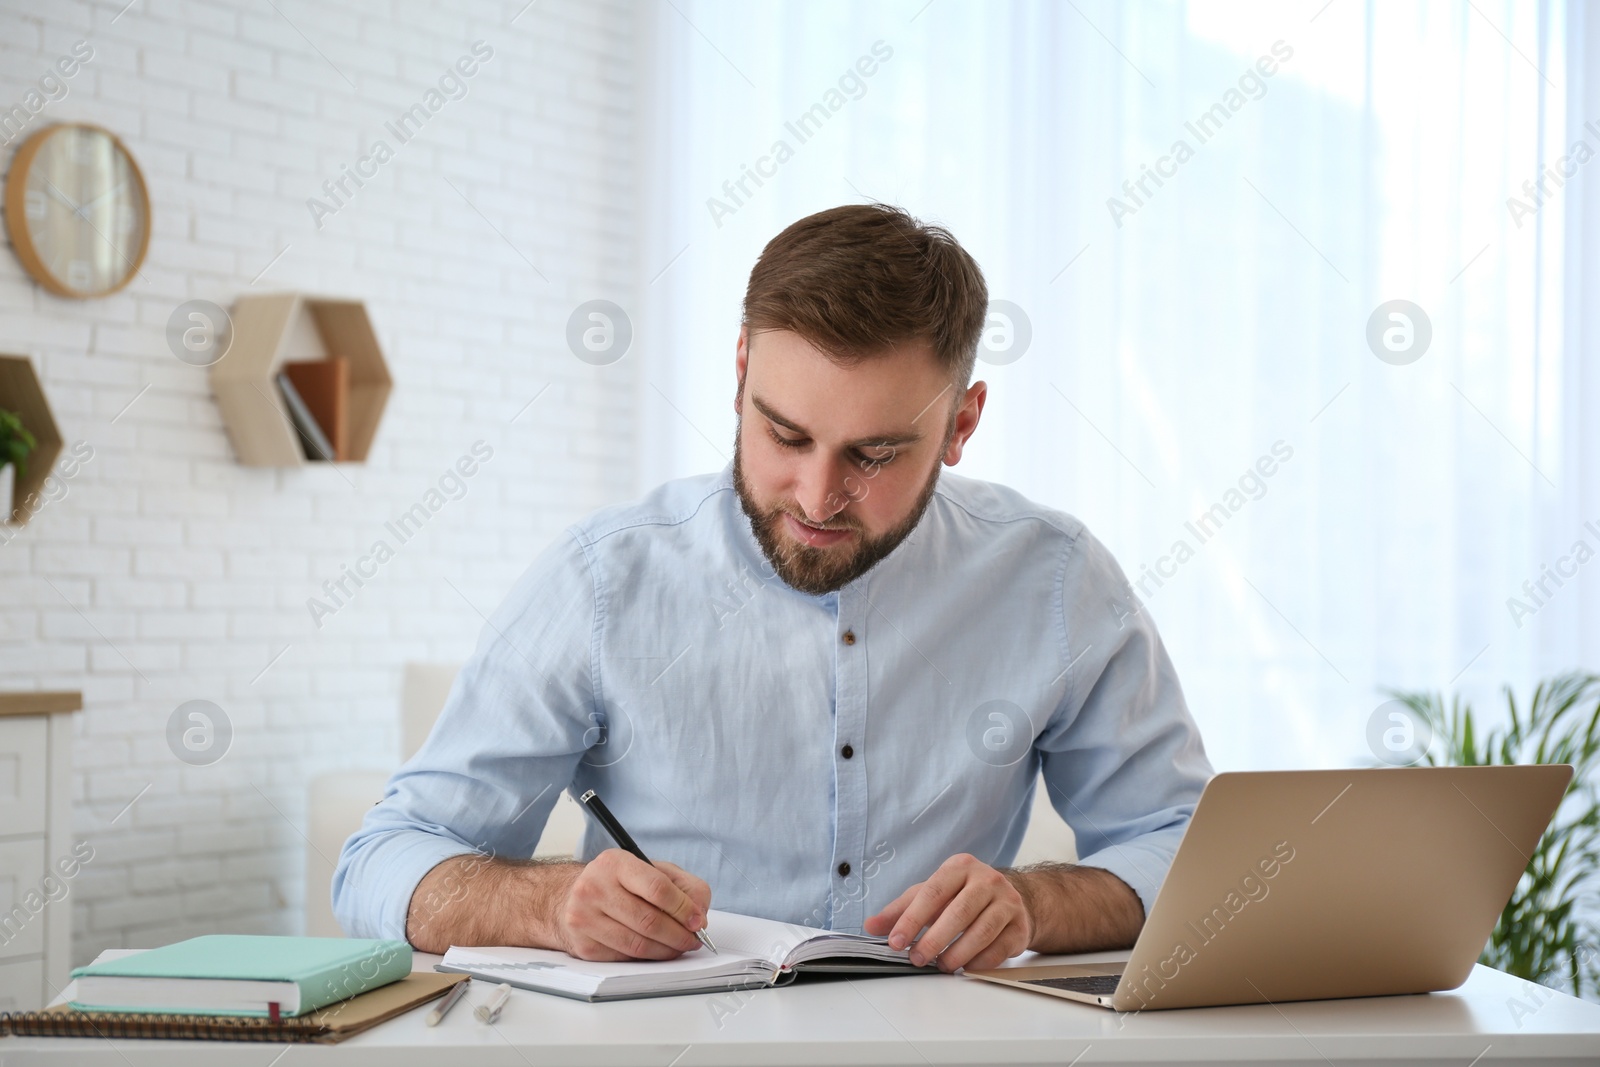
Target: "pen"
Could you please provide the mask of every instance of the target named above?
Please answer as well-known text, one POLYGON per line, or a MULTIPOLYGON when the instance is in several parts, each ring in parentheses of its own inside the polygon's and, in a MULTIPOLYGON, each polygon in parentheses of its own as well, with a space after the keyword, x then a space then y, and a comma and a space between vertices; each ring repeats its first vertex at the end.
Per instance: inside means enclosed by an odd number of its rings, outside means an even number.
MULTIPOLYGON (((579 799, 594 815, 618 846, 647 864, 652 863, 625 829, 610 811, 595 791, 591 789, 585 792, 579 799)), ((720 953, 703 928, 695 933, 700 942, 714 954, 720 953)))
POLYGON ((509 984, 501 983, 496 987, 496 991, 491 1000, 475 1009, 475 1016, 480 1022, 491 1024, 497 1021, 503 1008, 510 997, 512 988, 509 984))
POLYGON ((461 999, 470 983, 470 978, 455 984, 442 1000, 429 1014, 426 1019, 426 1024, 431 1027, 437 1026, 456 1003, 461 999))

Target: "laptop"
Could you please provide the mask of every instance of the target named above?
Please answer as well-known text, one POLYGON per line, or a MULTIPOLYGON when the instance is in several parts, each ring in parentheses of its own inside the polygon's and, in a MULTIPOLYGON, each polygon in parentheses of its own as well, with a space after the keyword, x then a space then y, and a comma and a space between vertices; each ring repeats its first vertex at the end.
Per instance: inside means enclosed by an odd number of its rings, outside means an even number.
POLYGON ((1125 1012, 1143 1010, 1420 993, 1453 989, 1465 982, 1574 774, 1567 764, 1223 773, 1208 782, 1127 963, 1022 965, 964 973, 971 977, 1125 1012))

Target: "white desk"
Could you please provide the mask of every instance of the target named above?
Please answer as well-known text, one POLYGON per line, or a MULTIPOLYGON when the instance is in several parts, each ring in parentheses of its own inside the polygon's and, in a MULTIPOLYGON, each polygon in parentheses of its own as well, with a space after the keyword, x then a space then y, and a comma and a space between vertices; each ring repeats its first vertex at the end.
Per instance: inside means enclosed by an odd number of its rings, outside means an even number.
MULTIPOLYGON (((294 1067, 303 1063, 397 1067, 530 1067, 556 1064, 690 1066, 710 1064, 868 1065, 897 1064, 1105 1064, 1221 1063, 1460 1067, 1531 1063, 1546 1067, 1600 1064, 1600 1006, 1546 991, 1519 1020, 1509 1001, 1527 998, 1524 982, 1479 966, 1464 987, 1452 993, 1312 1003, 1167 1011, 1121 1016, 1106 1010, 954 976, 919 976, 816 982, 750 993, 591 1004, 517 990, 496 1026, 476 1022, 471 1007, 489 998, 489 987, 478 983, 437 1029, 425 1027, 421 1008, 338 1045, 264 1045, 124 1040, 111 1043, 76 1039, 0 1038, 0 1067, 40 1064, 94 1067, 294 1067)), ((438 957, 417 955, 417 969, 429 969, 438 957)))

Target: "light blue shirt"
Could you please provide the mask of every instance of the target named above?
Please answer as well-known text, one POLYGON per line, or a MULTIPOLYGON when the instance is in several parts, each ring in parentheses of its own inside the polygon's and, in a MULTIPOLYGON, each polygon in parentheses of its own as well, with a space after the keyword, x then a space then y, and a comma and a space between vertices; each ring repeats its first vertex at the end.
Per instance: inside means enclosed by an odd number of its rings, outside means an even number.
MULTIPOLYGON (((667 483, 637 503, 604 509, 570 529, 531 566, 492 618, 423 748, 397 773, 343 850, 333 882, 334 913, 350 936, 403 938, 410 897, 422 877, 441 860, 475 851, 529 858, 561 790, 596 789, 650 858, 670 861, 708 881, 718 908, 850 932, 953 855, 966 852, 997 868, 1013 861, 1024 835, 1037 782, 1075 833, 1081 864, 1112 871, 1150 908, 1211 769, 1165 648, 1110 553, 1074 518, 1032 503, 1010 489, 945 472, 913 535, 868 573, 824 597, 797 592, 774 575, 751 531, 728 471, 667 483)), ((591 819, 577 855, 586 861, 613 844, 591 819)))

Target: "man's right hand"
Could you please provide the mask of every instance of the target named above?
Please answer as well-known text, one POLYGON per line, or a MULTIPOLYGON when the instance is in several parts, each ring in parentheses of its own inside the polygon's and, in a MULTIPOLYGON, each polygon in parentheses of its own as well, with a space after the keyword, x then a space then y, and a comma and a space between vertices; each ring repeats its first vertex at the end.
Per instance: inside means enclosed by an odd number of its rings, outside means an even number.
POLYGON ((620 849, 612 847, 580 867, 570 868, 572 875, 554 916, 555 933, 561 948, 576 958, 595 961, 617 961, 633 959, 667 960, 700 946, 694 932, 704 928, 712 894, 707 883, 668 862, 647 863, 620 849))

